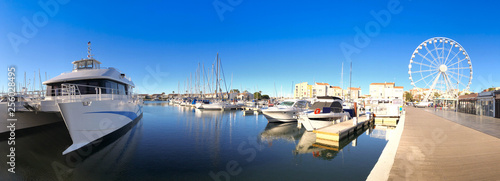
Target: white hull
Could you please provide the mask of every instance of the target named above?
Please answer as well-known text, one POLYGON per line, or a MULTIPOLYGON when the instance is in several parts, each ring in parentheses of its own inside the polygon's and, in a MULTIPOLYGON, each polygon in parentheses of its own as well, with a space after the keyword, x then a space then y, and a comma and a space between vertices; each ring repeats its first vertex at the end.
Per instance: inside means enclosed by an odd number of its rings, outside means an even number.
POLYGON ((305 114, 301 114, 298 119, 298 124, 301 124, 308 131, 312 131, 325 127, 341 122, 346 121, 349 117, 349 113, 323 113, 317 114, 311 113, 307 113, 305 114))
POLYGON ((197 109, 204 109, 204 104, 202 103, 196 103, 195 106, 197 109))
POLYGON ((0 133, 4 133, 10 131, 8 127, 11 123, 15 123, 15 130, 19 130, 41 126, 58 122, 62 120, 61 116, 59 112, 45 112, 23 111, 16 111, 14 117, 8 116, 7 107, 7 103, 1 103, 0 106, 0 113, 0 133), (7 119, 15 119, 18 121, 7 121, 7 119))
POLYGON ((297 121, 297 119, 293 117, 296 115, 296 110, 292 109, 273 109, 269 108, 267 109, 262 109, 262 112, 268 121, 268 122, 272 123, 273 122, 293 122, 297 121))
POLYGON ((231 104, 225 103, 214 103, 210 104, 205 104, 203 105, 203 109, 208 110, 227 110, 236 109, 236 106, 231 104))
POLYGON ((90 106, 86 106, 81 102, 60 103, 58 104, 65 123, 71 137, 73 144, 64 151, 63 155, 78 149, 117 130, 130 123, 142 115, 142 106, 137 102, 133 102, 126 100, 107 100, 103 101, 92 101, 90 106))

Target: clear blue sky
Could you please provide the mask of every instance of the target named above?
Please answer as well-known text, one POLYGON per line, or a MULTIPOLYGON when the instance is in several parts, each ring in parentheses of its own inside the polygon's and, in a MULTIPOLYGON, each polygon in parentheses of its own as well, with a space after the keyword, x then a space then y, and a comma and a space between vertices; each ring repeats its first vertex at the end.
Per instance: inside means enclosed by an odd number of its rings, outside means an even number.
MULTIPOLYGON (((94 57, 102 62, 104 67, 116 67, 132 78, 141 93, 177 92, 179 81, 182 89, 189 74, 195 72, 199 61, 208 69, 214 61, 216 53, 220 53, 228 84, 233 73, 233 88, 242 88, 254 92, 258 88, 266 94, 275 95, 274 83, 278 93, 290 94, 292 82, 326 82, 336 86, 340 85, 341 63, 345 62, 344 75, 344 88, 349 84, 349 62, 339 46, 342 42, 355 46, 354 40, 357 35, 355 26, 364 30, 366 25, 377 21, 369 12, 387 11, 391 1, 317 1, 313 3, 304 1, 236 1, 231 5, 227 0, 185 1, 122 1, 116 2, 61 0, 70 2, 59 4, 56 12, 51 5, 48 13, 35 1, 22 1, 6 0, 0 2, 0 59, 2 63, 0 85, 6 85, 7 65, 16 65, 20 74, 27 72, 28 78, 33 77, 33 71, 40 69, 44 78, 44 71, 51 77, 71 70, 71 62, 85 57, 87 41, 92 41, 94 57), (33 23, 33 17, 37 17, 36 32, 23 32, 26 25, 22 17, 33 23), (220 2, 218 6, 233 9, 223 13, 221 18, 214 7, 214 2, 220 2), (12 33, 18 36, 19 45, 12 45, 12 33), (161 73, 148 73, 158 68, 161 73)), ((475 75, 470 88, 477 92, 484 88, 500 85, 499 67, 500 47, 500 1, 481 2, 473 1, 433 1, 429 0, 409 1, 400 1, 400 12, 392 13, 390 21, 371 37, 368 46, 358 47, 359 52, 352 54, 353 69, 352 86, 362 88, 364 94, 369 94, 369 84, 375 82, 394 82, 407 90, 411 88, 407 73, 410 56, 416 47, 428 38, 442 36, 456 40, 466 49, 472 60, 475 75)))

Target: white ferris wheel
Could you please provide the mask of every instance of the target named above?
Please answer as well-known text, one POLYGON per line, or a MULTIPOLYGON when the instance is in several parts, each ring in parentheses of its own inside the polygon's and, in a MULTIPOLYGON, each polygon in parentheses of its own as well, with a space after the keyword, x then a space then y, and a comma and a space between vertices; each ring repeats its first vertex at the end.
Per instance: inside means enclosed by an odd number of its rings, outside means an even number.
POLYGON ((411 57, 409 67, 409 78, 414 88, 423 88, 424 96, 424 101, 428 101, 430 96, 431 98, 437 92, 441 97, 446 98, 456 99, 460 90, 469 90, 472 78, 473 72, 471 61, 469 56, 463 47, 457 42, 449 38, 443 37, 434 37, 423 42, 416 48, 411 57))

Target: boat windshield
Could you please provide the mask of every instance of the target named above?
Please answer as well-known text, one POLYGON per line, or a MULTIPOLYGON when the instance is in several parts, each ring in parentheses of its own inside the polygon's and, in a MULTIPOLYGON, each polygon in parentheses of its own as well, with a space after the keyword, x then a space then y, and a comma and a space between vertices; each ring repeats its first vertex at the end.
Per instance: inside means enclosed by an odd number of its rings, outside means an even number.
POLYGON ((278 105, 283 106, 293 106, 294 102, 286 101, 283 102, 278 105))

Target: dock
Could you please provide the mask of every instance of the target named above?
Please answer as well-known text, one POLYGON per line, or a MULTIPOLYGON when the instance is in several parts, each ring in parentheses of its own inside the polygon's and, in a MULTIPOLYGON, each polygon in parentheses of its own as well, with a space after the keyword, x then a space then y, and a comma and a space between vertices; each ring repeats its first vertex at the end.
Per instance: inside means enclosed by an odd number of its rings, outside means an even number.
MULTIPOLYGON (((500 160, 500 139, 494 135, 489 135, 490 128, 483 128, 479 126, 483 122, 487 122, 486 127, 500 127, 500 120, 497 118, 491 118, 482 116, 468 115, 463 113, 447 112, 436 112, 423 108, 418 108, 406 107, 406 113, 405 120, 398 126, 403 126, 403 130, 400 136, 400 140, 395 139, 395 145, 386 147, 381 156, 374 169, 367 180, 498 180, 500 173, 498 171, 500 160), (393 156, 384 157, 385 152, 393 156), (474 127, 468 127, 468 125, 474 125, 474 127), (477 123, 476 120, 482 120, 477 123), (381 170, 376 168, 380 166, 381 170)), ((390 140, 388 144, 389 145, 394 140, 390 140)))
POLYGON ((373 123, 374 119, 373 118, 369 119, 366 118, 368 117, 359 117, 358 119, 358 123, 356 124, 352 123, 355 121, 353 119, 336 124, 315 130, 312 132, 316 133, 316 138, 319 139, 338 142, 343 139, 349 137, 349 135, 354 135, 357 131, 362 130, 366 127, 373 123))

